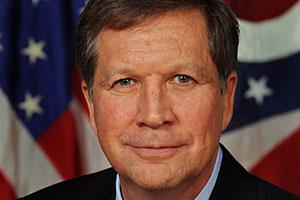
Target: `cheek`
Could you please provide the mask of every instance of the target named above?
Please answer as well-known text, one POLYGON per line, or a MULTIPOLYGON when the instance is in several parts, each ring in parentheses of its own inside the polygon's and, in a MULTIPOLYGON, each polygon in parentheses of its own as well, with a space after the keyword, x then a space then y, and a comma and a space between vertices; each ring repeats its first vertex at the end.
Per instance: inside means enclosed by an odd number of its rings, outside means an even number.
POLYGON ((221 99, 214 94, 209 93, 205 93, 205 96, 201 95, 194 95, 188 98, 177 101, 177 105, 175 109, 176 114, 180 125, 183 130, 192 138, 192 142, 189 146, 186 157, 189 158, 187 163, 193 168, 197 170, 201 165, 202 167, 209 163, 217 148, 218 148, 220 133, 222 129, 222 114, 221 99))
POLYGON ((95 101, 95 120, 97 128, 97 133, 99 142, 102 149, 111 163, 114 163, 114 165, 119 165, 120 161, 124 154, 122 148, 120 148, 120 140, 119 138, 129 130, 131 124, 134 118, 136 111, 135 106, 135 102, 131 100, 113 97, 106 95, 108 96, 102 96, 95 101))
POLYGON ((192 95, 186 98, 182 98, 180 101, 176 100, 176 106, 174 111, 176 114, 182 126, 184 126, 184 129, 195 137, 205 140, 208 137, 206 136, 213 137, 221 131, 222 127, 222 110, 221 97, 214 93, 204 92, 196 95, 192 95))
POLYGON ((134 99, 121 98, 109 96, 103 96, 97 100, 99 101, 95 101, 95 118, 99 134, 106 135, 113 135, 122 134, 122 131, 133 121, 136 114, 136 105, 134 99))

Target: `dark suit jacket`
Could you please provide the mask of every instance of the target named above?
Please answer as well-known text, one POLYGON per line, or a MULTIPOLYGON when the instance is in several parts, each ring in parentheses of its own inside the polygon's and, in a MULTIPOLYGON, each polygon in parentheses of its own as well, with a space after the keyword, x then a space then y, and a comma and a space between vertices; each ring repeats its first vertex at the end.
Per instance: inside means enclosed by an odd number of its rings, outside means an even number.
MULTIPOLYGON (((231 155, 222 145, 223 157, 221 166, 217 181, 209 200, 296 200, 300 200, 300 198, 296 197, 291 194, 284 191, 277 187, 249 174, 231 155)), ((111 168, 103 171, 63 182, 46 188, 21 199, 26 200, 102 200, 115 200, 115 188, 116 172, 111 168)))

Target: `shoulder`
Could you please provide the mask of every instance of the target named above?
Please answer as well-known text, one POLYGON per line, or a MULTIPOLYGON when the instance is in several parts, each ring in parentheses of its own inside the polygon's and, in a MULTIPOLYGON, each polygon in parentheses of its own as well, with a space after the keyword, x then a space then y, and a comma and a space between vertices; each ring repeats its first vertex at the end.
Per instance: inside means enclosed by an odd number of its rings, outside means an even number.
POLYGON ((254 176, 253 176, 255 181, 258 188, 258 193, 259 199, 266 200, 300 200, 300 198, 295 196, 292 194, 278 187, 263 180, 254 176))
POLYGON ((217 200, 221 199, 234 200, 238 199, 241 200, 296 200, 296 199, 300 200, 299 198, 278 187, 259 178, 247 172, 233 157, 224 146, 221 145, 223 156, 222 162, 217 181, 213 190, 211 200, 217 200))
POLYGON ((116 172, 111 168, 99 172, 87 175, 72 179, 61 182, 51 186, 45 188, 27 196, 19 199, 24 200, 52 199, 89 199, 83 197, 86 196, 92 197, 93 196, 98 197, 102 197, 98 195, 106 196, 104 195, 109 196, 114 195, 115 191, 115 186, 116 172))

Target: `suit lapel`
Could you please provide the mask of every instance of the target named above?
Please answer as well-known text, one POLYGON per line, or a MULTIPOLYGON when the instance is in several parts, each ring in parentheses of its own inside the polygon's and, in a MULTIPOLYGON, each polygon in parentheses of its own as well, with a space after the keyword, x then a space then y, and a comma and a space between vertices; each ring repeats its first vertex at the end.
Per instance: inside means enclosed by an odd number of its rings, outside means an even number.
POLYGON ((253 177, 237 162, 223 145, 221 145, 223 156, 222 162, 219 174, 217 179, 216 184, 211 195, 210 200, 253 200, 258 199, 257 189, 255 184, 253 182, 253 177))
POLYGON ((82 193, 78 199, 85 200, 115 200, 116 191, 115 190, 116 172, 111 168, 100 173, 97 178, 94 182, 90 183, 86 190, 82 193))

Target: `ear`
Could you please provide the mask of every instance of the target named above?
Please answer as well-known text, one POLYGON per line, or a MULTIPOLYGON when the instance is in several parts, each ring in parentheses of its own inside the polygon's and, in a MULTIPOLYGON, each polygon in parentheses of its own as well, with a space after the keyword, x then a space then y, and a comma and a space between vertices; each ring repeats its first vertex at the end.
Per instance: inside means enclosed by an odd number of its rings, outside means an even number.
POLYGON ((234 104, 234 100, 237 83, 238 79, 237 74, 235 71, 230 73, 226 81, 226 86, 227 86, 224 94, 223 95, 223 120, 222 129, 224 130, 228 125, 231 120, 233 112, 234 104))
POLYGON ((82 81, 81 84, 81 88, 83 93, 88 106, 90 120, 91 126, 95 134, 96 133, 97 133, 96 125, 95 121, 95 117, 94 106, 93 101, 89 94, 89 89, 85 81, 82 81))

